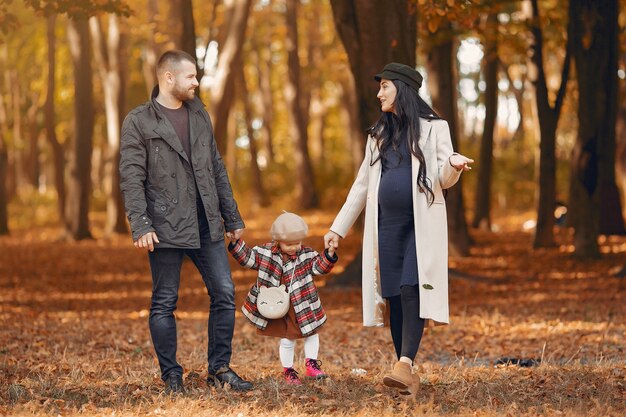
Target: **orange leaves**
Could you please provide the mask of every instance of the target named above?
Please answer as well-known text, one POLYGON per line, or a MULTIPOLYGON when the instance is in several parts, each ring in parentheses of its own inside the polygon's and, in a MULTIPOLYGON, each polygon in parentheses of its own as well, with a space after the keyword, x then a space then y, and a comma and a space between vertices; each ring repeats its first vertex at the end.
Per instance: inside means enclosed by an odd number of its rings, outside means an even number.
MULTIPOLYGON (((334 287, 335 273, 325 279, 328 284, 320 289, 320 297, 329 318, 321 332, 319 358, 331 378, 323 381, 305 381, 302 387, 287 387, 281 382, 277 340, 258 336, 242 315, 237 314, 232 365, 237 372, 256 383, 254 390, 244 394, 206 387, 207 320, 209 301, 202 280, 191 263, 184 263, 178 309, 178 358, 184 369, 189 395, 172 399, 162 394, 163 387, 149 335, 147 320, 151 283, 146 255, 133 249, 127 239, 74 243, 0 238, 0 310, 2 321, 0 328, 0 415, 81 415, 184 416, 253 415, 258 417, 325 415, 395 416, 402 415, 469 415, 493 417, 503 415, 616 415, 623 409, 626 369, 623 365, 626 311, 622 273, 626 251, 626 237, 610 237, 600 242, 606 253, 601 260, 580 261, 556 248, 531 251, 532 236, 522 232, 474 233, 471 257, 451 259, 450 292, 451 325, 426 329, 414 368, 422 385, 414 403, 379 383, 396 359, 388 328, 362 328, 360 289, 334 287), (493 367, 496 358, 542 358, 542 365, 526 368, 515 366, 493 367)), ((306 243, 319 249, 332 215, 312 211, 305 216, 313 233, 306 243)), ((249 221, 246 232, 251 244, 262 243, 274 217, 262 212, 249 221)), ((360 249, 360 234, 356 229, 341 242, 338 270, 346 266, 360 249)), ((238 307, 255 276, 233 265, 238 307)), ((296 342, 295 368, 302 373, 304 359, 303 342, 296 342)), ((566 245, 570 237, 564 234, 558 243, 566 245)))

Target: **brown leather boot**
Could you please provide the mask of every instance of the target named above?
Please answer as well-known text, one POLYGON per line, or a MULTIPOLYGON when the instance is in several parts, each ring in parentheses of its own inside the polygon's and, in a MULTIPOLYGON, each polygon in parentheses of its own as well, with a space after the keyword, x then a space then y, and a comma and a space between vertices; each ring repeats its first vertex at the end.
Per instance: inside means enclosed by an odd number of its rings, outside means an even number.
POLYGON ((419 391, 421 387, 421 383, 419 375, 420 374, 414 373, 412 383, 410 387, 409 386, 410 392, 411 394, 415 395, 419 391))
MULTIPOLYGON (((384 376, 383 383, 387 386, 398 389, 401 394, 405 395, 409 395, 413 392, 411 389, 414 384, 411 365, 402 361, 398 361, 394 366, 392 373, 384 376)), ((419 385, 419 379, 417 379, 418 383, 419 385)))

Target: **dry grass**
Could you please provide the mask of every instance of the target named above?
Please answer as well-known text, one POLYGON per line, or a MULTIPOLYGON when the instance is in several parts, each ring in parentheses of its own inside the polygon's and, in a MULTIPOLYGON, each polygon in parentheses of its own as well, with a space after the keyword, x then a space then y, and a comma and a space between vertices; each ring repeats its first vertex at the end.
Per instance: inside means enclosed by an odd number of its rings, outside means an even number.
MULTIPOLYGON (((321 285, 321 298, 330 318, 321 335, 320 359, 331 380, 306 382, 302 387, 287 387, 280 380, 277 340, 260 337, 238 312, 232 365, 239 373, 255 381, 255 390, 244 394, 206 387, 206 319, 209 303, 198 273, 190 264, 184 264, 178 312, 179 354, 189 392, 184 397, 165 397, 147 327, 150 281, 146 257, 130 247, 127 237, 76 243, 54 241, 49 228, 46 235, 35 229, 0 241, 0 415, 203 416, 305 416, 314 415, 362 416, 421 415, 428 416, 575 415, 624 415, 626 408, 626 388, 624 279, 610 274, 626 261, 626 238, 604 240, 605 257, 595 262, 572 259, 564 235, 562 248, 530 253, 530 237, 524 233, 478 234, 471 258, 452 259, 451 298, 452 325, 429 330, 424 338, 417 367, 423 387, 414 398, 403 397, 380 385, 381 377, 393 363, 393 350, 387 329, 366 329, 360 326, 360 298, 358 289, 321 285), (542 358, 542 365, 530 368, 492 366, 496 359, 503 357, 542 358)), ((247 239, 259 244, 273 216, 257 216, 258 222, 248 221, 247 239)), ((325 213, 311 213, 307 218, 315 235, 309 243, 319 248, 319 237, 330 220, 325 213)), ((233 266, 239 307, 254 276, 249 272, 233 266)), ((359 237, 357 232, 342 245, 340 270, 358 250, 359 237)), ((297 365, 303 362, 300 342, 297 346, 297 365)))

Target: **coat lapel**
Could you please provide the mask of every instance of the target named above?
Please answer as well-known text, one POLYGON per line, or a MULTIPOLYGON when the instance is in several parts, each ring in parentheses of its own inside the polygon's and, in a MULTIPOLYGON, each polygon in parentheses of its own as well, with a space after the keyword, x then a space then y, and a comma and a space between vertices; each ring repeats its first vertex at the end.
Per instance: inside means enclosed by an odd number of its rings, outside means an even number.
POLYGON ((191 147, 193 150, 195 142, 199 139, 203 132, 203 128, 205 128, 202 117, 196 114, 194 110, 190 108, 189 114, 190 120, 190 133, 191 147))
POLYGON ((432 127, 432 123, 425 121, 423 120, 425 119, 420 119, 420 137, 418 141, 419 146, 422 151, 424 151, 426 143, 427 143, 430 137, 430 132, 432 127))
POLYGON ((178 137, 173 127, 169 121, 166 117, 160 117, 158 124, 154 130, 156 134, 172 147, 176 152, 188 162, 190 162, 186 154, 183 149, 181 142, 178 137))

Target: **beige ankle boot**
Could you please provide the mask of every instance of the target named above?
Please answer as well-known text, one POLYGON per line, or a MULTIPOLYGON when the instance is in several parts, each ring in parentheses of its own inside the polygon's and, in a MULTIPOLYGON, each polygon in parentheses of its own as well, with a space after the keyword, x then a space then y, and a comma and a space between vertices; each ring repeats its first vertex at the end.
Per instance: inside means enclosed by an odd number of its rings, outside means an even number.
MULTIPOLYGON (((384 376, 383 383, 387 386, 398 389, 400 393, 406 395, 411 394, 411 389, 414 384, 411 365, 402 361, 398 361, 395 365, 392 373, 384 376)), ((419 385, 419 379, 417 379, 418 383, 419 385)))

